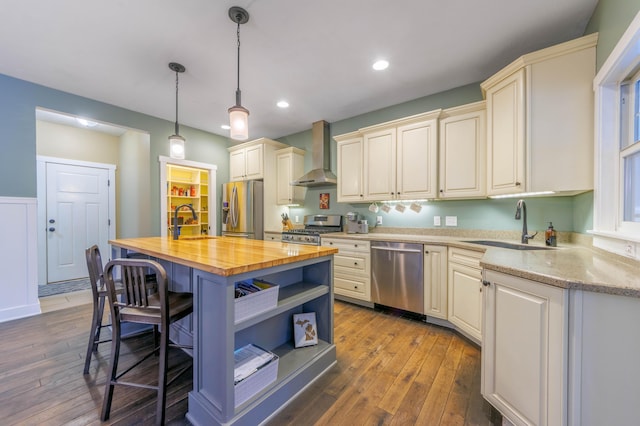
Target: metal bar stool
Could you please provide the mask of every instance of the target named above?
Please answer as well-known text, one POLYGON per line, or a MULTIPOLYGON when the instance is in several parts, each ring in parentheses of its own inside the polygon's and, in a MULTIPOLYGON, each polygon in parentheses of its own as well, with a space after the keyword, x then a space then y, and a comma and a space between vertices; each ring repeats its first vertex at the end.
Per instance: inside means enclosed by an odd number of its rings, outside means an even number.
MULTIPOLYGON (((93 245, 85 250, 85 255, 92 293, 93 310, 91 326, 85 360, 83 374, 88 374, 92 357, 92 353, 96 352, 99 344, 104 343, 111 342, 111 337, 101 339, 101 330, 106 327, 110 327, 111 323, 103 323, 105 300, 107 297, 107 291, 103 276, 103 265, 100 251, 98 245, 93 245)), ((148 291, 156 292, 155 285, 156 277, 152 274, 147 274, 146 279, 147 287, 148 291)), ((122 294, 122 287, 120 283, 116 283, 116 294, 122 294)))
POLYGON ((112 317, 112 332, 111 363, 106 383, 101 419, 105 422, 109 417, 115 385, 124 385, 157 390, 156 417, 156 424, 163 424, 165 419, 166 387, 188 369, 190 365, 184 367, 169 381, 167 382, 169 346, 193 349, 192 346, 173 345, 169 339, 169 329, 171 323, 185 317, 193 312, 193 297, 191 293, 169 292, 166 271, 158 262, 145 259, 115 259, 106 264, 104 276, 112 317), (121 338, 121 325, 123 321, 154 325, 154 336, 160 328, 160 340, 159 347, 154 347, 152 351, 123 371, 118 372, 118 366, 121 338), (159 351, 158 386, 120 380, 125 374, 159 351), (157 292, 149 295, 145 283, 146 270, 155 273, 157 284, 157 292), (114 272, 117 268, 123 289, 120 301, 118 297, 118 288, 114 279, 114 272))
MULTIPOLYGON (((93 307, 93 311, 91 327, 85 361, 83 374, 88 374, 92 355, 92 353, 97 351, 98 345, 102 343, 111 342, 111 338, 100 339, 101 332, 102 328, 111 326, 111 323, 103 323, 105 300, 107 293, 103 278, 103 265, 100 252, 97 245, 93 245, 85 250, 87 267, 91 284, 93 307)), ((122 286, 118 284, 115 290, 117 294, 122 293, 122 286)))

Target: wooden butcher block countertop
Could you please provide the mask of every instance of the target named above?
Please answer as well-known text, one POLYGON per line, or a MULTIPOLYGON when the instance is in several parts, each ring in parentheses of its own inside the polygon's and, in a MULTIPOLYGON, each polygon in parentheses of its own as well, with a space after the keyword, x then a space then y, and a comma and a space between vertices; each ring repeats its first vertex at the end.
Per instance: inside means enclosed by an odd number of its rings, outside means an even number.
POLYGON ((174 241, 171 237, 149 237, 112 240, 108 242, 113 246, 130 250, 222 276, 229 276, 276 266, 334 254, 339 251, 334 248, 230 237, 220 237, 210 236, 206 237, 182 238, 174 241))

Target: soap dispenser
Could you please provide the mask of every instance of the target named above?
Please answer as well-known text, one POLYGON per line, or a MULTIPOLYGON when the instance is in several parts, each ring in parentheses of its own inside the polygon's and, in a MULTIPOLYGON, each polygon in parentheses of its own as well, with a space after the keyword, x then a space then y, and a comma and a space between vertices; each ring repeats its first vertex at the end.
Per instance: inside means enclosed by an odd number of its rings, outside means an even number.
POLYGON ((549 222, 549 226, 545 232, 545 242, 546 246, 550 246, 555 247, 557 246, 556 236, 556 232, 552 224, 552 222, 549 222))

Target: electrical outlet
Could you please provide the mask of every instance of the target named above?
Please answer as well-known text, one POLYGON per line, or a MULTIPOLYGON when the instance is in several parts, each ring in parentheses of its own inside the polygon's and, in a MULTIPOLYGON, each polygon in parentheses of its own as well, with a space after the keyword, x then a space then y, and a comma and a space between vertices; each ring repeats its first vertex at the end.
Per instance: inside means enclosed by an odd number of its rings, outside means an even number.
POLYGON ((299 223, 299 217, 297 214, 295 217, 295 223, 299 223))
POLYGON ((382 225, 382 216, 376 216, 376 225, 382 225))
POLYGON ((434 216, 433 219, 433 225, 436 226, 441 226, 441 217, 439 216, 434 216))
POLYGON ((445 225, 448 226, 457 226, 457 216, 446 216, 445 219, 445 225))
POLYGON ((635 258, 635 244, 630 242, 627 242, 625 246, 625 255, 631 257, 635 258))

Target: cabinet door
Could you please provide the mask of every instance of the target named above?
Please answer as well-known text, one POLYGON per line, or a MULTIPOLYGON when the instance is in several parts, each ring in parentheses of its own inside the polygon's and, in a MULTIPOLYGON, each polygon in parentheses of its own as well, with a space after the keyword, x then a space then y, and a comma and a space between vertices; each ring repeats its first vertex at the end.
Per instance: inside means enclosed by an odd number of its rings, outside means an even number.
POLYGON ((525 70, 521 69, 486 91, 487 106, 487 191, 489 195, 519 192, 525 191, 525 70))
POLYGON ((395 128, 391 128, 364 134, 364 180, 365 200, 386 200, 395 199, 396 195, 396 132, 395 128))
POLYGON ((286 149, 287 152, 278 152, 276 155, 276 203, 280 205, 299 204, 304 202, 305 188, 291 185, 291 181, 303 175, 304 165, 304 160, 303 156, 291 151, 291 149, 286 149))
POLYGON ((263 164, 264 164, 263 145, 259 144, 254 146, 248 147, 246 149, 245 157, 245 161, 246 179, 262 179, 264 175, 263 164))
POLYGON ((482 340, 481 328, 482 324, 482 296, 481 269, 475 268, 449 261, 448 276, 448 320, 462 331, 479 341, 482 340))
POLYGON ((292 180, 292 153, 282 153, 276 155, 276 202, 280 205, 286 205, 291 204, 293 200, 292 189, 293 187, 289 184, 292 180))
POLYGON ((425 315, 447 320, 447 247, 439 246, 432 246, 424 245, 424 295, 425 315))
POLYGON ((427 121, 400 126, 396 129, 397 140, 396 199, 436 198, 437 192, 437 120, 429 120, 427 121))
POLYGON ((362 183, 363 175, 363 138, 355 138, 348 140, 337 142, 337 202, 344 202, 363 201, 363 187, 362 183))
POLYGON ((230 155, 229 173, 230 177, 229 176, 230 181, 240 181, 246 179, 245 164, 246 161, 245 158, 246 157, 244 148, 239 150, 231 152, 230 155))
POLYGON ((439 198, 459 198, 486 197, 486 112, 482 110, 445 118, 440 121, 439 148, 440 167, 439 198))
POLYGON ((514 424, 551 425, 566 425, 566 358, 568 343, 567 333, 568 313, 566 290, 517 277, 485 270, 485 282, 489 283, 484 292, 485 306, 482 354, 482 395, 514 424))

